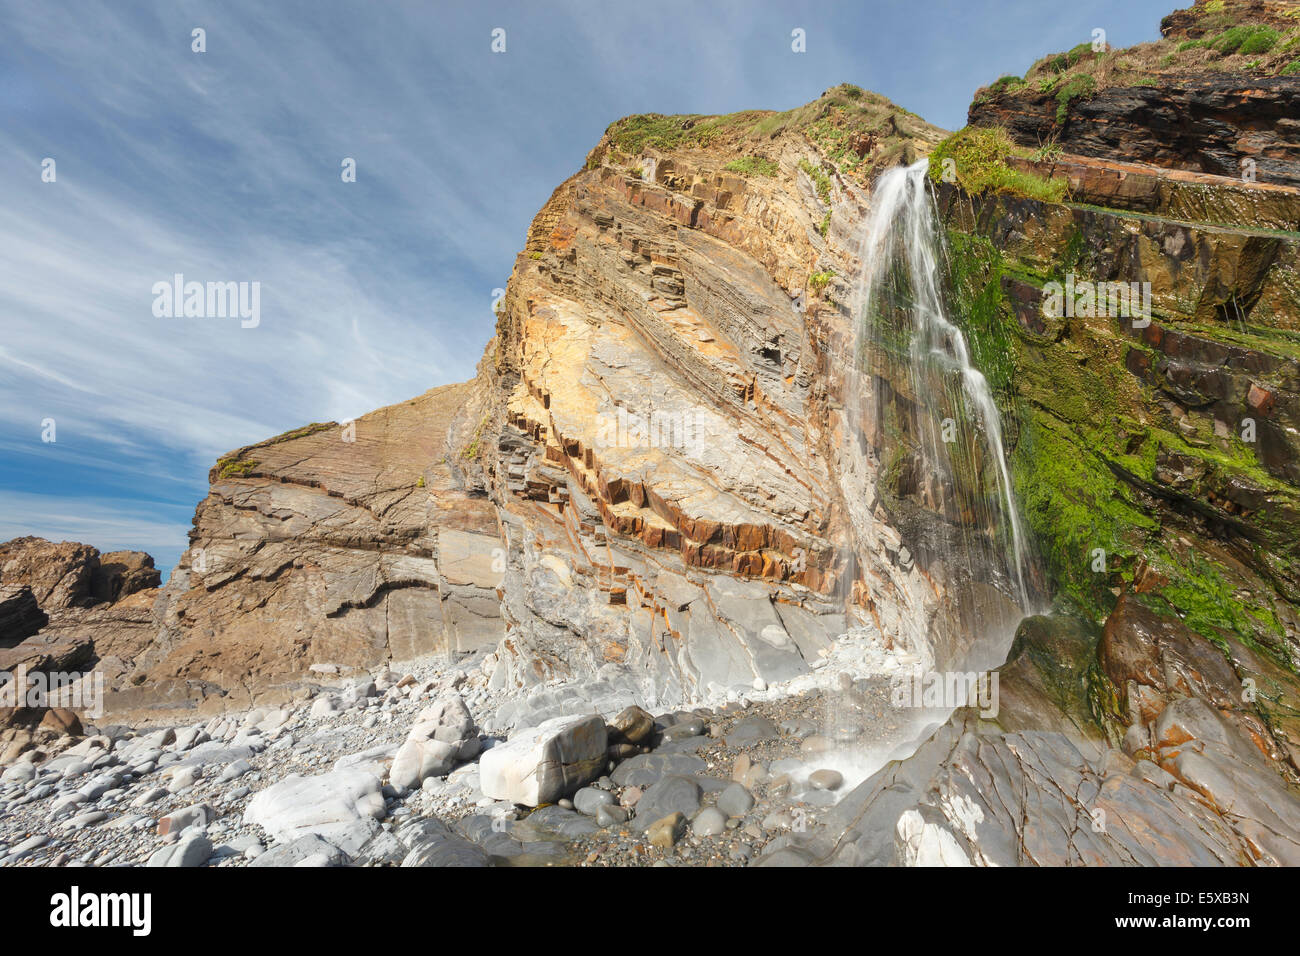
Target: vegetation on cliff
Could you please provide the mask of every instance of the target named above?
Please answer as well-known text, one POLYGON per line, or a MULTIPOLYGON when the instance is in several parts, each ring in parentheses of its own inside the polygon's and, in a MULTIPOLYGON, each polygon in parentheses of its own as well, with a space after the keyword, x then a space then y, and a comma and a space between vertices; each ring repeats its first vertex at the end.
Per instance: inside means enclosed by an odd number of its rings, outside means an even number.
POLYGON ((842 177, 866 184, 874 170, 918 159, 915 143, 933 144, 941 138, 942 131, 880 95, 847 83, 830 89, 814 102, 786 111, 748 110, 726 115, 679 115, 645 114, 626 117, 609 126, 601 143, 588 159, 589 169, 603 162, 620 163, 651 150, 666 152, 707 149, 738 156, 728 161, 725 168, 743 175, 773 176, 778 170, 770 145, 788 132, 800 135, 813 145, 842 177))
POLYGON ((1240 0, 1198 0, 1192 7, 1164 18, 1161 40, 1121 49, 1108 47, 1102 35, 1094 42, 1084 42, 1065 52, 1049 54, 1036 61, 1022 77, 1004 76, 975 93, 976 104, 1000 97, 1036 92, 1054 95, 1058 103, 1058 125, 1067 122, 1071 103, 1109 87, 1155 85, 1178 82, 1180 76, 1210 73, 1243 74, 1262 77, 1294 75, 1300 62, 1300 8, 1283 9, 1240 0))
POLYGON ((1006 160, 1011 156, 1031 157, 1033 151, 1015 145, 1005 130, 997 127, 982 128, 966 127, 941 142, 930 155, 929 176, 936 181, 954 181, 973 196, 987 192, 1009 193, 1050 202, 1059 202, 1065 198, 1068 190, 1065 179, 1050 179, 1036 173, 1011 167, 1006 160))
MULTIPOLYGON (((1169 358, 1144 340, 1125 335, 1122 317, 1048 321, 1037 327, 1043 285, 1063 270, 1092 273, 1122 227, 1120 217, 1065 209, 1055 216, 1017 205, 1020 200, 994 197, 980 214, 963 215, 948 207, 951 291, 978 364, 988 377, 1016 436, 1012 467, 1018 493, 1058 601, 1096 622, 1103 621, 1124 589, 1155 587, 1188 627, 1227 650, 1231 639, 1268 652, 1286 668, 1292 666, 1277 608, 1290 601, 1300 562, 1288 527, 1300 506, 1300 490, 1280 480, 1261 463, 1259 449, 1235 431, 1212 428, 1210 421, 1170 420, 1169 400, 1157 381, 1148 384, 1133 370, 1159 366, 1169 358), (989 237, 1004 219, 1029 216, 1046 227, 1030 248, 996 247, 989 237), (1248 531, 1233 518, 1240 510, 1223 492, 1232 489, 1258 489, 1248 531)), ((1170 311, 1154 320, 1181 326, 1189 317, 1170 311)), ((1196 328, 1210 342, 1215 330, 1196 328)))
POLYGON ((775 176, 779 170, 779 166, 772 160, 757 156, 745 156, 727 163, 723 168, 727 171, 740 173, 744 175, 775 176))

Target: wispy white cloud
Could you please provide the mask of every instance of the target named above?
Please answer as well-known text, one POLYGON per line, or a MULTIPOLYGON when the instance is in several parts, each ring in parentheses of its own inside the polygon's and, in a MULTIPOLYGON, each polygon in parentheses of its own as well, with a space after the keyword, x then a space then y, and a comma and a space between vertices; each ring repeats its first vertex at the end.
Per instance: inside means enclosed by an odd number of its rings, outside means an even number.
POLYGON ((33 151, 29 129, 0 130, 0 156, 12 190, 0 212, 0 309, 9 317, 0 365, 0 427, 15 440, 37 438, 37 421, 50 415, 58 421, 62 443, 93 435, 98 447, 156 448, 158 455, 199 470, 213 455, 305 420, 352 416, 468 374, 476 354, 472 348, 449 349, 438 328, 473 326, 464 317, 481 315, 477 339, 491 334, 487 290, 472 298, 453 258, 419 273, 400 261, 407 240, 391 222, 427 205, 429 231, 467 234, 484 214, 449 179, 458 171, 420 157, 412 145, 367 162, 365 136, 339 135, 349 117, 363 116, 356 90, 366 89, 352 70, 332 71, 343 36, 305 32, 295 19, 228 16, 201 20, 208 25, 211 61, 188 50, 188 23, 199 22, 179 10, 156 14, 105 6, 23 7, 13 11, 11 42, 22 41, 28 60, 42 56, 72 77, 93 100, 80 104, 73 119, 99 132, 88 141, 33 151), (221 319, 156 319, 150 311, 153 284, 178 272, 197 280, 261 282, 263 323, 255 330, 221 319), (337 175, 342 154, 360 154, 362 185, 344 185, 337 175), (394 180, 378 203, 346 192, 362 189, 367 178, 394 180), (37 169, 45 149, 56 155, 58 182, 43 184, 37 169), (163 63, 191 82, 169 88, 157 67, 163 63), (403 183, 417 193, 392 214, 403 183), (314 177, 314 191, 294 184, 314 177))
POLYGON ((92 543, 102 551, 147 549, 157 557, 166 554, 175 557, 186 540, 189 524, 160 517, 156 506, 136 501, 39 495, 0 490, 0 541, 25 535, 34 535, 54 541, 68 540, 92 543))
MULTIPOLYGON (((935 104, 956 118, 995 58, 1031 58, 1081 29, 1091 15, 1074 9, 1045 24, 1027 0, 1014 0, 1019 16, 998 17, 996 4, 942 0, 929 20, 909 1, 853 6, 828 2, 597 4, 591 2, 458 4, 164 0, 125 4, 0 0, 0 323, 0 535, 52 526, 102 547, 100 531, 138 547, 167 534, 183 545, 183 523, 150 522, 144 503, 119 514, 123 500, 155 498, 165 511, 178 496, 177 481, 199 499, 216 455, 308 421, 348 418, 470 374, 492 329, 491 289, 504 284, 531 217, 615 118, 635 111, 709 112, 766 106, 791 107, 846 79, 880 87, 916 110, 935 104), (260 281, 263 319, 255 330, 230 319, 160 319, 152 316, 152 286, 178 272, 196 281, 260 281), (488 34, 495 25, 509 30, 509 53, 492 55, 488 34), (793 26, 808 29, 809 54, 788 53, 793 26), (42 446, 39 423, 50 416, 58 423, 58 446, 42 446), (208 53, 190 51, 190 30, 206 28, 208 53), (341 183, 340 161, 357 159, 357 183, 341 183), (41 159, 57 160, 57 183, 40 181, 41 159)), ((1097 0, 1102 25, 1157 21, 1166 0, 1097 0)))

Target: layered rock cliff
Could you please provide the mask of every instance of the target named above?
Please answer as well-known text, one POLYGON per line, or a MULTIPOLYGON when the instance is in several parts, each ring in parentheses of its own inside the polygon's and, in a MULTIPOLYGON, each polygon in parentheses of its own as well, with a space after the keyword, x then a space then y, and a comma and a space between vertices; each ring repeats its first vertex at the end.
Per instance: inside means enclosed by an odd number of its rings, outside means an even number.
POLYGON ((128 688, 109 700, 118 708, 167 704, 180 708, 223 709, 286 693, 308 676, 346 673, 438 652, 462 652, 496 644, 504 632, 498 605, 501 552, 495 508, 482 494, 466 490, 449 463, 449 429, 456 414, 475 397, 475 384, 445 386, 346 423, 315 424, 228 454, 211 470, 211 491, 196 512, 190 547, 157 604, 158 638, 138 659, 128 688))
POLYGON ((937 137, 936 131, 869 93, 840 87, 792 116, 747 114, 726 118, 648 117, 616 123, 588 159, 588 169, 561 187, 535 222, 508 289, 493 350, 492 382, 502 397, 477 456, 460 455, 469 481, 481 482, 498 506, 509 549, 504 605, 511 631, 498 661, 510 686, 597 671, 660 704, 784 680, 805 672, 847 624, 864 623, 920 657, 952 657, 964 644, 959 608, 942 571, 917 565, 875 492, 882 455, 845 427, 846 373, 853 337, 847 314, 865 191, 859 183, 881 165, 920 155, 937 137))
MULTIPOLYGON (((1001 674, 1001 707, 991 721, 963 708, 909 760, 890 765, 840 803, 814 835, 768 857, 770 862, 1045 864, 1287 864, 1300 861, 1298 624, 1296 551, 1300 360, 1294 331, 1300 310, 1300 225, 1287 157, 1300 143, 1286 107, 1298 81, 1231 73, 1232 62, 1202 87, 1181 77, 1143 87, 1138 98, 1166 97, 1153 114, 1104 91, 1044 120, 1039 96, 1015 83, 976 95, 969 131, 935 153, 936 210, 947 230, 952 301, 1015 438, 1012 466, 1019 495, 1051 582, 1058 615, 1025 619, 1001 674), (1186 97, 1210 85, 1251 91, 1264 106, 1229 105, 1214 118, 1218 135, 1196 143, 1232 143, 1232 162, 1213 162, 1180 149, 1166 122, 1197 130, 1208 115, 1186 97), (992 143, 1000 122, 1027 148, 1003 154, 1001 171, 971 168, 980 161, 963 143, 992 143), (1118 308, 1084 294, 1119 285, 1150 295, 1149 307, 1118 308), (1197 169, 1234 173, 1249 156, 1258 158, 1259 180, 1213 176, 1197 169), (1044 308, 1062 288, 1079 290, 1069 313, 1044 308), (1057 147, 1027 149, 1048 124, 1057 147), (1008 188, 968 189, 970 182, 1000 182, 1008 188), (1057 183, 1067 202, 1045 202, 1057 183)), ((1224 4, 1201 4, 1166 21, 1165 30, 1220 35, 1224 4)), ((1227 11, 1255 31, 1261 16, 1295 16, 1292 4, 1240 4, 1227 11)), ((1108 53, 1116 66, 1142 50, 1108 53)))
POLYGON ((836 637, 851 629, 898 662, 924 669, 964 668, 977 645, 1005 660, 996 715, 960 709, 907 758, 868 778, 810 831, 769 845, 766 863, 1300 863, 1300 550, 1300 138, 1294 4, 1201 2, 1165 20, 1163 41, 1126 52, 1075 48, 977 93, 968 130, 953 138, 876 95, 844 85, 789 113, 631 117, 615 124, 533 220, 476 376, 345 423, 314 424, 226 455, 213 468, 185 556, 162 591, 133 570, 103 583, 61 552, 30 561, 31 541, 0 550, 0 626, 20 652, 108 670, 110 711, 165 721, 284 700, 313 683, 424 655, 475 656, 491 689, 511 694, 491 730, 633 702, 657 709, 764 688, 818 669, 836 637), (942 292, 999 407, 1018 503, 1034 544, 1031 617, 995 562, 953 562, 957 549, 983 552, 972 500, 936 495, 916 423, 931 413, 893 345, 862 347, 857 286, 872 183, 881 170, 932 155, 934 214, 946 245, 942 292), (1043 309, 1054 283, 1072 290, 1112 283, 1150 294, 1150 313, 1043 309))
POLYGON ((1021 145, 1037 148, 1057 145, 1074 154, 1147 163, 1165 168, 1236 177, 1289 186, 1300 185, 1300 147, 1296 146, 1300 109, 1300 43, 1296 42, 1296 4, 1263 0, 1198 0, 1189 8, 1170 15, 1161 24, 1162 40, 1126 49, 1111 49, 1101 35, 1068 51, 1040 58, 1022 77, 1006 76, 977 92, 968 114, 971 125, 1003 125, 1021 145))
POLYGON ((111 707, 223 708, 288 694, 301 682, 431 652, 461 653, 492 646, 496 684, 524 690, 553 680, 602 676, 614 695, 644 702, 676 702, 800 675, 850 623, 869 623, 887 641, 926 659, 955 656, 968 640, 959 622, 980 608, 1009 606, 993 591, 972 606, 947 593, 942 571, 919 566, 875 493, 876 450, 848 435, 842 410, 850 291, 861 219, 873 170, 923 156, 943 134, 874 94, 843 86, 798 111, 714 117, 636 117, 616 124, 537 216, 515 267, 478 377, 347 423, 316 424, 229 454, 212 470, 212 493, 198 508, 190 547, 155 608, 158 636, 110 698, 111 707))

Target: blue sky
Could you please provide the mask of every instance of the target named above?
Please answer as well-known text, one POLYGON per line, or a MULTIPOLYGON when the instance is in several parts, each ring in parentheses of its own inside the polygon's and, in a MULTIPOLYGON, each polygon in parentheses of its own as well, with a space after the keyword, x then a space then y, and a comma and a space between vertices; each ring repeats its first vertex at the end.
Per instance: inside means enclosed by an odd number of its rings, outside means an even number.
POLYGON ((33 2, 0 0, 0 541, 24 533, 152 552, 165 575, 177 560, 212 462, 222 453, 308 422, 345 419, 470 375, 492 330, 492 289, 504 285, 531 217, 559 183, 576 170, 610 121, 634 112, 709 113, 798 106, 845 80, 878 91, 942 127, 960 127, 973 90, 1005 73, 1022 73, 1038 56, 1088 40, 1097 26, 1116 47, 1155 39, 1169 0, 1109 0, 1060 6, 1035 0, 834 3, 390 2, 33 2), (189 280, 261 283, 261 322, 243 329, 237 318, 155 318, 152 287, 180 272, 189 280), (792 29, 806 30, 807 53, 790 51, 792 29), (357 182, 341 182, 343 158, 357 160, 357 182), (490 51, 492 30, 506 30, 506 53, 490 51), (195 27, 206 30, 206 53, 190 50, 195 27), (42 160, 54 158, 56 181, 41 182, 42 160), (54 419, 55 442, 41 440, 45 420, 54 419))

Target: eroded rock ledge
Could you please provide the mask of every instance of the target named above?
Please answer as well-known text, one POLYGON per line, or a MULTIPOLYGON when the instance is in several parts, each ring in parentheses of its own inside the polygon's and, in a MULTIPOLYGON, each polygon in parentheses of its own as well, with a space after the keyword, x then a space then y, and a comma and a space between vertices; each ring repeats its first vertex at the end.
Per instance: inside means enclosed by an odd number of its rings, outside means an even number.
MULTIPOLYGON (((533 220, 476 377, 346 423, 314 424, 223 456, 196 512, 189 550, 161 592, 141 559, 116 557, 123 570, 96 577, 94 549, 21 540, 0 547, 0 617, 11 658, 108 669, 113 711, 173 723, 312 693, 313 682, 431 655, 469 657, 484 694, 508 699, 491 713, 490 733, 634 701, 654 711, 801 677, 851 628, 921 667, 952 665, 1011 610, 993 571, 954 569, 940 557, 968 528, 927 501, 907 423, 919 414, 909 381, 876 356, 854 354, 852 283, 871 176, 878 169, 927 154, 943 133, 871 93, 840 86, 800 110, 719 117, 633 117, 616 124, 533 220), (864 419, 848 377, 858 363, 879 416, 864 419)), ((936 203, 950 244, 950 299, 1003 411, 1015 482, 1061 614, 1024 620, 1002 671, 1002 710, 989 720, 961 709, 906 759, 891 763, 799 834, 769 844, 762 863, 1285 864, 1300 862, 1300 712, 1297 520, 1300 510, 1297 242, 1290 84, 1229 75, 1183 84, 1109 88, 1067 104, 1062 154, 1012 163, 1069 181, 1072 202, 1048 203, 935 183, 936 203), (1043 287, 1071 273, 1093 281, 1150 283, 1154 312, 1148 325, 1102 314, 1055 320, 1041 311, 1043 287), (1171 104, 1203 128, 1248 87, 1252 135, 1216 127, 1193 150, 1166 129, 1171 104), (1272 182, 1228 179, 1242 141, 1272 182)), ((1057 120, 1058 99, 996 90, 971 107, 975 122, 1005 122, 1023 142, 1057 120)))

